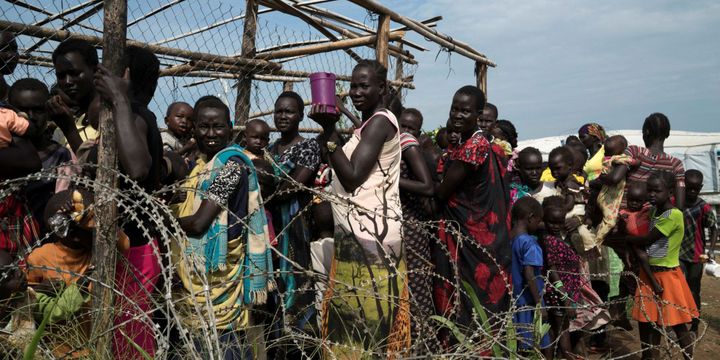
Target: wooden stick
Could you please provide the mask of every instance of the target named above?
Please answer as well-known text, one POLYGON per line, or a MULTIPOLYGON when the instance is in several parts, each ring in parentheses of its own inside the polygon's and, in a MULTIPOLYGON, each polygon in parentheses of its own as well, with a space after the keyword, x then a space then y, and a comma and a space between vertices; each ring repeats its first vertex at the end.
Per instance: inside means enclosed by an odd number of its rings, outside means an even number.
MULTIPOLYGON (((38 7, 19 0, 4 0, 14 5, 33 11, 43 14, 44 15, 53 16, 56 15, 44 9, 38 7)), ((98 33, 102 33, 102 30, 98 29, 94 27, 81 24, 77 24, 78 26, 98 33)), ((63 17, 59 17, 60 20, 67 20, 63 17)))
MULTIPOLYGON (((336 41, 340 40, 333 36, 328 36, 327 33, 318 27, 319 26, 330 29, 337 32, 341 35, 347 38, 357 38, 363 36, 334 24, 319 17, 309 15, 301 10, 306 10, 305 8, 310 6, 305 3, 300 3, 296 0, 293 0, 294 5, 287 10, 288 5, 279 10, 301 18, 315 27, 324 34, 332 41, 336 41), (295 9, 295 11, 290 11, 291 9, 295 9)), ((407 51, 403 51, 395 46, 390 46, 390 54, 397 57, 401 57, 407 62, 413 64, 417 64, 417 61, 414 60, 414 56, 407 51)), ((284 2, 277 0, 272 1, 268 0, 260 1, 267 6, 283 6, 284 2), (276 5, 278 3, 281 5, 276 5)), ((357 62, 360 57, 351 55, 357 62)), ((372 47, 371 45, 367 45, 368 47, 372 47)))
MULTIPOLYGON (((241 14, 243 15, 234 16, 228 19, 222 20, 212 24, 187 32, 186 33, 162 40, 158 42, 154 43, 154 45, 160 45, 194 35, 231 23, 235 21, 240 20, 245 18, 245 14, 241 14)), ((335 0, 312 0, 304 3, 300 6, 329 2, 335 0)), ((271 12, 275 9, 268 8, 259 10, 257 14, 261 14, 271 12)))
MULTIPOLYGON (((295 8, 287 4, 280 0, 258 0, 267 6, 276 8, 278 10, 297 17, 304 21, 316 29, 324 35, 335 42, 340 40, 312 18, 295 8)), ((342 49, 352 58, 356 61, 363 60, 360 56, 349 48, 342 49)))
MULTIPOLYGON (((115 127, 110 104, 103 102, 100 114, 99 130, 101 134, 98 155, 98 166, 95 190, 96 212, 96 238, 92 247, 95 270, 94 276, 97 280, 92 290, 93 310, 92 334, 96 337, 92 348, 97 358, 112 358, 112 328, 115 314, 113 285, 116 281, 115 277, 117 238, 117 204, 111 192, 117 188, 117 155, 115 127)), ((113 74, 122 76, 125 68, 124 59, 125 50, 127 9, 126 0, 104 0, 103 47, 103 63, 113 74)))
MULTIPOLYGON (((218 72, 199 71, 185 74, 182 77, 191 77, 210 78, 205 80, 199 81, 184 85, 182 87, 191 87, 221 79, 239 79, 244 75, 218 72)), ((307 80, 303 78, 288 77, 284 76, 268 75, 253 74, 251 79, 266 82, 283 82, 284 87, 288 84, 303 82, 307 80)))
MULTIPOLYGON (((395 67, 395 80, 398 81, 402 81, 403 77, 403 61, 397 57, 395 67)), ((402 97, 402 93, 401 88, 398 87, 398 91, 397 93, 400 100, 402 103, 403 98, 402 97)), ((400 46, 402 47, 402 43, 400 46)))
MULTIPOLYGON (((251 58, 255 56, 256 50, 256 37, 258 10, 258 2, 255 0, 246 0, 245 23, 244 21, 241 51, 242 58, 251 58)), ((244 125, 248 118, 250 107, 250 98, 252 87, 252 81, 251 72, 246 70, 242 72, 243 76, 240 77, 237 83, 237 96, 235 104, 235 124, 244 125)))
POLYGON ((381 15, 378 24, 377 35, 375 44, 376 52, 376 60, 381 64, 387 69, 389 64, 388 61, 388 49, 389 41, 390 21, 390 17, 386 15, 381 15))
POLYGON ((47 67, 52 68, 53 64, 51 58, 31 55, 27 54, 19 54, 18 61, 20 64, 36 66, 47 67))
MULTIPOLYGON (((70 28, 70 27, 80 23, 86 19, 94 15, 103 8, 103 2, 99 2, 87 11, 74 19, 71 20, 61 26, 60 30, 64 30, 70 28)), ((47 42, 47 39, 41 39, 33 45, 24 50, 29 53, 38 48, 42 45, 47 42)))
MULTIPOLYGON (((257 54, 256 58, 266 60, 302 55, 315 54, 350 48, 374 43, 376 40, 376 36, 372 35, 351 39, 347 39, 324 44, 313 45, 295 48, 257 54)), ((389 33, 389 38, 392 40, 396 40, 401 38, 404 36, 404 32, 389 33)))
MULTIPOLYGON (((312 40, 293 42, 276 45, 256 50, 260 53, 283 49, 292 48, 299 46, 313 45, 323 43, 331 42, 331 39, 316 39, 312 40)), ((237 56, 241 54, 235 55, 237 56)))
MULTIPOLYGON (((195 61, 190 64, 185 64, 174 66, 170 68, 160 70, 160 76, 185 76, 199 71, 217 71, 229 73, 235 73, 242 72, 242 68, 235 66, 222 64, 218 64, 205 61, 195 61)), ((311 73, 304 71, 277 69, 279 70, 261 71, 254 74, 269 74, 302 79, 303 81, 307 79, 311 73)), ((402 87, 410 89, 416 88, 409 77, 401 81, 391 80, 389 85, 402 87)), ((351 75, 336 75, 336 81, 350 81, 351 75)), ((188 75, 192 77, 194 75, 188 75)))
MULTIPOLYGON (((313 6, 305 6, 304 9, 318 16, 330 19, 370 34, 374 34, 376 30, 370 28, 364 24, 355 20, 336 13, 329 10, 320 8, 313 6)), ((420 51, 428 51, 428 49, 421 46, 406 39, 401 39, 400 42, 406 45, 414 48, 420 51)), ((294 2, 297 2, 297 0, 290 0, 294 2)))
MULTIPOLYGON (((316 16, 308 15, 312 18, 319 24, 334 31, 343 36, 347 38, 358 38, 362 36, 362 35, 344 28, 333 23, 316 16)), ((389 45, 390 55, 401 58, 406 62, 412 64, 417 64, 418 62, 414 60, 414 56, 408 51, 404 50, 397 46, 389 45)), ((371 45, 366 45, 369 47, 374 47, 371 45)))
POLYGON ((423 36, 449 50, 492 67, 497 65, 491 61, 468 45, 453 39, 446 35, 440 33, 416 21, 405 17, 398 14, 374 0, 349 0, 364 8, 380 14, 389 15, 393 21, 404 25, 423 36))
MULTIPOLYGON (((258 59, 249 59, 238 57, 230 57, 190 51, 161 46, 154 45, 132 40, 127 40, 126 44, 129 46, 135 46, 147 49, 157 54, 174 56, 191 60, 202 60, 215 63, 236 66, 240 68, 249 69, 254 71, 280 69, 281 65, 276 63, 258 59)), ((46 38, 57 41, 63 41, 71 37, 81 39, 89 42, 94 45, 98 46, 102 45, 102 38, 95 36, 81 34, 72 32, 65 30, 58 30, 12 22, 0 19, 0 28, 19 34, 35 37, 46 38)))
POLYGON ((55 20, 63 17, 85 8, 89 6, 95 5, 103 0, 91 0, 84 3, 79 4, 75 6, 53 15, 33 24, 35 26, 42 26, 55 20))
POLYGON ((487 69, 488 69, 487 65, 482 63, 476 62, 475 69, 476 82, 476 86, 481 89, 484 93, 487 100, 487 69))

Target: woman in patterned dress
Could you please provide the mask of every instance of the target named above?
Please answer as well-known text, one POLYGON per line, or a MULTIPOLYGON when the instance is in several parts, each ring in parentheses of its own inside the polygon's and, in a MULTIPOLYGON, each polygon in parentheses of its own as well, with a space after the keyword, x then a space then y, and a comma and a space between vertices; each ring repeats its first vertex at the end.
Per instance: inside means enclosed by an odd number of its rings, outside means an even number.
POLYGON ((472 302, 463 289, 465 283, 470 285, 493 321, 509 308, 510 298, 508 292, 510 281, 511 246, 509 236, 510 220, 509 211, 510 195, 506 176, 507 160, 501 148, 491 144, 477 128, 477 120, 485 104, 485 97, 482 91, 474 86, 465 86, 455 93, 449 114, 448 131, 460 133, 460 142, 449 155, 442 183, 436 187, 436 197, 444 207, 439 232, 440 245, 434 253, 437 272, 443 279, 435 287, 435 303, 440 313, 446 316, 454 315, 456 323, 474 330, 472 302))
POLYGON ((303 118, 304 101, 296 92, 286 91, 279 95, 274 106, 274 123, 281 137, 269 146, 269 154, 273 160, 276 174, 282 181, 277 190, 271 208, 272 218, 278 237, 278 249, 284 255, 279 257, 278 266, 281 275, 279 284, 285 311, 300 317, 293 326, 303 327, 314 309, 311 303, 314 296, 312 284, 297 274, 300 269, 293 268, 287 258, 295 262, 304 269, 310 268, 310 253, 309 244, 312 239, 308 223, 308 215, 304 211, 311 201, 311 194, 305 191, 285 191, 298 189, 296 184, 311 187, 320 161, 320 149, 315 139, 306 139, 299 134, 299 125, 303 118))

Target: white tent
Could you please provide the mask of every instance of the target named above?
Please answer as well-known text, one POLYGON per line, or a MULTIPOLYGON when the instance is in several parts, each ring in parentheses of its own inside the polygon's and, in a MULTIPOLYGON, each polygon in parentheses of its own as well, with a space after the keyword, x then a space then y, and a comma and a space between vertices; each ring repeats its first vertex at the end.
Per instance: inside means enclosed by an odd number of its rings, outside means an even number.
MULTIPOLYGON (((704 176, 703 198, 713 204, 720 204, 720 178, 718 164, 720 153, 720 133, 714 133, 679 131, 671 131, 670 137, 665 141, 665 151, 670 154, 682 160, 686 169, 696 169, 701 171, 704 176)), ((545 160, 552 149, 563 144, 567 136, 556 136, 550 137, 520 141, 517 148, 534 147, 540 150, 545 160)), ((608 132, 611 135, 624 135, 628 140, 629 144, 643 146, 642 134, 640 130, 620 130, 608 132)))

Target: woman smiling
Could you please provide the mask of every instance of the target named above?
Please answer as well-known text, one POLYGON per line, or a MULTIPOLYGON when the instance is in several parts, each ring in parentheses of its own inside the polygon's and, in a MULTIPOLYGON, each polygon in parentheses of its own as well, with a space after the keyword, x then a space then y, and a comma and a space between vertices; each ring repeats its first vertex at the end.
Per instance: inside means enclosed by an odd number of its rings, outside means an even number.
MULTIPOLYGON (((217 329, 225 359, 246 358, 251 348, 242 342, 242 333, 250 323, 248 311, 250 305, 265 303, 269 291, 274 288, 274 283, 269 274, 273 271, 270 257, 268 229, 255 171, 251 161, 243 152, 243 148, 230 142, 232 126, 228 107, 217 98, 208 96, 200 99, 195 106, 195 135, 201 155, 186 184, 191 190, 181 208, 179 221, 180 225, 187 235, 187 240, 177 243, 173 253, 183 288, 181 312, 188 315, 184 320, 189 327, 199 330, 209 323, 217 329), (198 312, 196 308, 199 304, 212 304, 212 309, 202 308, 198 312)), ((206 343, 209 334, 198 334, 199 338, 195 342, 198 353, 205 354, 214 344, 206 343)))

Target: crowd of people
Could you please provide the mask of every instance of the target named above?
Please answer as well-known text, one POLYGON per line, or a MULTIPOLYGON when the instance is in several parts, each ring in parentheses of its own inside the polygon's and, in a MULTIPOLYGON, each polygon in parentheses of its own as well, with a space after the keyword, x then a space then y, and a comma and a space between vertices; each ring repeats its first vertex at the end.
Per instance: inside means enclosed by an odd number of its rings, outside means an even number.
POLYGON ((156 117, 148 108, 157 87, 160 63, 153 53, 138 47, 127 47, 125 76, 116 76, 99 64, 95 47, 75 38, 60 43, 51 56, 57 80, 52 87, 30 77, 6 84, 17 63, 17 46, 12 33, 0 33, 0 177, 12 190, 0 201, 0 324, 11 334, 20 334, 23 325, 15 318, 19 304, 34 308, 31 325, 47 323, 54 355, 86 356, 92 313, 88 307, 93 268, 94 212, 93 180, 97 172, 100 109, 109 105, 116 134, 120 191, 125 199, 118 214, 116 291, 113 349, 116 359, 157 355, 157 331, 169 334, 169 357, 182 358, 188 346, 200 354, 211 354, 218 344, 224 359, 248 359, 262 352, 277 358, 296 358, 316 346, 314 356, 398 358, 443 353, 485 324, 493 334, 508 334, 508 319, 517 333, 518 352, 580 360, 582 349, 607 353, 607 327, 632 328, 629 319, 637 320, 644 358, 657 358, 663 328, 672 328, 683 355, 690 359, 698 332, 702 262, 714 256, 716 221, 714 210, 700 196, 702 172, 684 169, 681 161, 664 152, 663 143, 670 135, 670 122, 664 114, 652 113, 642 124, 644 147, 629 144, 622 135, 608 136, 600 124, 586 124, 544 158, 535 147, 518 149, 518 132, 510 120, 498 120, 498 110, 476 86, 462 86, 453 96, 446 125, 432 136, 424 132, 422 111, 405 106, 387 81, 387 70, 375 60, 359 60, 352 73, 349 97, 356 112, 349 111, 339 98, 335 108, 314 104, 306 115, 323 129, 317 137, 303 137, 298 128, 305 115, 304 98, 292 91, 281 92, 274 103, 273 124, 280 136, 271 142, 271 126, 263 119, 251 119, 235 134, 229 107, 215 95, 169 105, 163 121, 168 128, 159 130, 156 117), (170 300, 180 322, 169 321, 157 304, 170 300), (170 206, 166 218, 150 211, 154 202, 152 194, 170 206), (321 340, 310 345, 286 338, 300 333, 321 340), (354 123, 351 133, 338 127, 342 116, 354 123), (41 171, 46 175, 21 182, 11 181, 41 171), (550 324, 547 334, 537 332, 540 323, 550 324), (161 292, 170 280, 171 297, 161 292), (168 227, 178 230, 165 239, 168 227), (433 319, 446 318, 452 327, 433 319), (170 268, 169 280, 160 274, 170 268))

